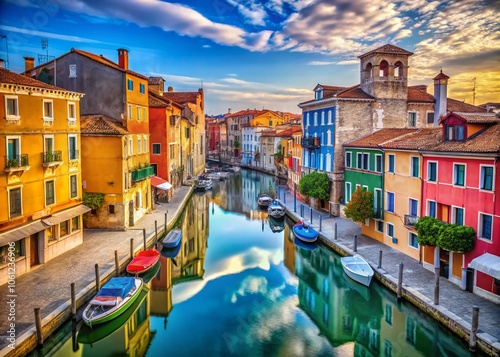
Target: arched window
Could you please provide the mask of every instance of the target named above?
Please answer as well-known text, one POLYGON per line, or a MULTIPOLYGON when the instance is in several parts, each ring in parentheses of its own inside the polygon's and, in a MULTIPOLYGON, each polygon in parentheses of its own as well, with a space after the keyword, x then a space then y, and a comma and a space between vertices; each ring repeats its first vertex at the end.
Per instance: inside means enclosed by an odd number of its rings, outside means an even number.
POLYGON ((384 77, 388 76, 388 62, 384 60, 380 63, 379 68, 379 75, 380 77, 384 77))
POLYGON ((328 124, 332 124, 332 112, 330 109, 328 112, 328 124))
POLYGON ((307 112, 306 117, 306 126, 309 126, 310 124, 310 120, 309 122, 310 118, 309 112, 307 112))
POLYGON ((395 63, 394 68, 394 77, 402 77, 404 76, 403 71, 403 66, 402 62, 399 61, 395 63))
POLYGON ((365 76, 367 76, 364 78, 372 78, 373 76, 373 67, 371 63, 368 63, 366 66, 365 72, 365 76))
POLYGON ((325 114, 323 110, 321 113, 321 125, 325 125, 325 114))
POLYGON ((318 114, 316 111, 314 114, 314 126, 317 126, 318 124, 318 114))

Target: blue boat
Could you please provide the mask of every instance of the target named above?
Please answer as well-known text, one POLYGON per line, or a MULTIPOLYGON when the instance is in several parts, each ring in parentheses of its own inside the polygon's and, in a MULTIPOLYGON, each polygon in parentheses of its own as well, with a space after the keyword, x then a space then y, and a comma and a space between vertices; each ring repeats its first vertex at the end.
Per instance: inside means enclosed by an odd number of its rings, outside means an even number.
POLYGON ((163 248, 160 253, 164 257, 172 259, 176 258, 181 248, 182 244, 176 244, 178 245, 173 248, 163 248))
POLYGON ((182 236, 182 231, 179 229, 172 229, 162 241, 162 244, 164 248, 174 248, 178 246, 181 240, 182 236))
POLYGON ((306 224, 302 222, 297 222, 293 227, 293 232, 297 238, 304 242, 309 243, 315 242, 316 241, 319 234, 318 232, 311 227, 306 224))

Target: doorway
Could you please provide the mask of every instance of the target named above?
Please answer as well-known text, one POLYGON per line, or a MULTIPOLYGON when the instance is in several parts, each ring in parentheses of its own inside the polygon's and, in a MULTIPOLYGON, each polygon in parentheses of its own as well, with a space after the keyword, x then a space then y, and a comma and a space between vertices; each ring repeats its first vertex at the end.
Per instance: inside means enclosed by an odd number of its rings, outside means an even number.
POLYGON ((30 268, 39 264, 38 247, 38 233, 37 233, 30 236, 30 268))
POLYGON ((134 214, 135 216, 134 202, 132 199, 129 203, 129 226, 134 226, 134 214))

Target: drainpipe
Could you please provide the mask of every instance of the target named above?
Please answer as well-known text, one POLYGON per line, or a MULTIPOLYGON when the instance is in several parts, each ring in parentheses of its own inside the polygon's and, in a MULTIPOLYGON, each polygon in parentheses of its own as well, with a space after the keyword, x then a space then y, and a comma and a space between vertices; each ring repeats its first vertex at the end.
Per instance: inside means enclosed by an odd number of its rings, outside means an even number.
MULTIPOLYGON (((419 154, 421 158, 422 168, 420 171, 420 177, 421 185, 420 190, 421 194, 420 199, 420 217, 422 217, 423 207, 424 202, 423 201, 423 187, 424 189, 423 182, 423 178, 424 158, 421 152, 419 150, 419 154)), ((420 244, 419 247, 419 264, 422 264, 423 248, 420 244)))

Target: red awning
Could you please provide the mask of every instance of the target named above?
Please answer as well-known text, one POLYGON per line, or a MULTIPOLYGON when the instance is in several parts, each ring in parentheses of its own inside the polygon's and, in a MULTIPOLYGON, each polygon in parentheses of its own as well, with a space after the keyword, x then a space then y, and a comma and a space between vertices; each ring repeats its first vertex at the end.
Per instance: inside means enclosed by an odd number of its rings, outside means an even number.
POLYGON ((151 185, 154 187, 164 190, 168 190, 173 187, 172 186, 169 182, 161 178, 156 176, 152 176, 150 179, 151 185))

